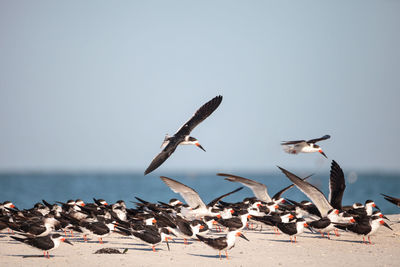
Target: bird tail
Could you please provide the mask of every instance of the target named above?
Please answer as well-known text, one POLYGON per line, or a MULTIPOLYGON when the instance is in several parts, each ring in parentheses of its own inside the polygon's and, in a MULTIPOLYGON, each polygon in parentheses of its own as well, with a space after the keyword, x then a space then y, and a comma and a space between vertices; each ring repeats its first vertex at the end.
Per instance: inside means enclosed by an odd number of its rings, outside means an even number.
POLYGON ((333 223, 335 227, 336 228, 347 231, 348 229, 349 224, 341 223, 333 223))
POLYGON ((196 236, 199 240, 204 242, 204 240, 205 242, 207 238, 204 237, 200 235, 196 234, 196 236))
POLYGON ((26 240, 24 238, 20 238, 15 236, 9 236, 12 238, 20 242, 24 242, 26 240))

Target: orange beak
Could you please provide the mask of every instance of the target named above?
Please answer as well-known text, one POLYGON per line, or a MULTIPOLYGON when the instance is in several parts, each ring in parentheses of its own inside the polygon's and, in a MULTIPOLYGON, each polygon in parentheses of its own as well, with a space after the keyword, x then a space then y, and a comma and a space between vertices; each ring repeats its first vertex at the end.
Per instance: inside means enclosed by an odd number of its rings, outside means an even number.
POLYGON ((355 221, 354 217, 353 219, 352 217, 350 220, 351 223, 354 223, 355 221))
POLYGON ((306 223, 304 223, 304 227, 308 227, 309 225, 306 223))
POLYGON ((204 226, 202 225, 201 224, 199 229, 201 230, 204 229, 204 226))
POLYGON ((279 208, 279 205, 275 205, 274 208, 277 209, 279 208))
POLYGON ((230 211, 233 215, 234 211, 232 208, 230 211))
POLYGON ((338 216, 339 213, 339 210, 335 210, 335 212, 338 216))
POLYGON ((15 208, 15 205, 13 204, 9 206, 12 208, 15 208))
POLYGON ((294 217, 291 213, 289 216, 289 219, 293 219, 294 217))
POLYGON ((249 219, 252 217, 250 214, 246 217, 249 219))
POLYGON ((195 145, 204 151, 206 151, 198 142, 196 143, 195 144, 195 145))
POLYGON ((220 218, 221 218, 221 215, 219 214, 215 217, 220 218))
POLYGON ((322 154, 326 159, 327 157, 324 152, 320 149, 318 152, 322 154))
POLYGON ((152 222, 154 224, 158 221, 155 219, 153 219, 152 222))

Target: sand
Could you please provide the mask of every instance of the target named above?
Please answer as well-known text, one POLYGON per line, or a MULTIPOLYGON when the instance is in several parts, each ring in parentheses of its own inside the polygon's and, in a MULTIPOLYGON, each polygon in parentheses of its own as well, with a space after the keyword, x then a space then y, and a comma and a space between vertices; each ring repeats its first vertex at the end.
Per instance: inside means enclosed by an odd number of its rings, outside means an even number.
POLYGON ((42 252, 26 245, 12 240, 6 232, 0 233, 0 266, 7 266, 218 266, 222 265, 237 266, 386 266, 400 266, 400 215, 390 215, 388 224, 395 230, 393 232, 382 225, 372 238, 372 245, 366 245, 362 243, 362 237, 348 232, 340 231, 341 237, 334 236, 329 240, 316 234, 312 234, 307 230, 297 238, 297 243, 290 243, 289 237, 283 234, 277 235, 269 228, 264 227, 263 231, 245 230, 243 232, 250 242, 240 238, 238 239, 235 247, 228 252, 229 259, 219 259, 217 251, 198 241, 190 241, 190 245, 185 245, 181 239, 177 239, 175 243, 171 242, 169 252, 165 243, 159 245, 156 252, 152 251, 150 247, 134 240, 114 233, 104 239, 105 244, 99 244, 94 238, 85 243, 81 237, 68 238, 74 245, 62 243, 58 249, 50 252, 51 258, 47 259, 42 256, 42 252), (107 247, 116 248, 121 251, 127 247, 127 254, 93 254, 96 250, 107 247))

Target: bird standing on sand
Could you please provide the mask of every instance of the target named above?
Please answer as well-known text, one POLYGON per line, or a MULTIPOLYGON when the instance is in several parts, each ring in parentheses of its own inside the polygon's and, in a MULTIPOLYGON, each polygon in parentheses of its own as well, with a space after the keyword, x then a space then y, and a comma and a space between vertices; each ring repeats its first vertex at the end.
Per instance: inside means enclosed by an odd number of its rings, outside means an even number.
POLYGON ((209 238, 198 235, 197 236, 198 239, 206 244, 211 247, 219 251, 219 257, 221 260, 221 250, 225 250, 226 256, 227 260, 228 259, 228 255, 227 251, 233 247, 234 247, 236 239, 236 236, 239 236, 243 238, 248 241, 249 241, 240 231, 236 230, 232 231, 229 231, 226 236, 215 238, 209 238))
POLYGON ((222 101, 222 96, 219 95, 215 97, 198 109, 190 119, 172 136, 166 136, 162 146, 165 145, 165 147, 152 161, 148 167, 145 171, 145 175, 151 172, 159 167, 164 161, 168 159, 173 152, 174 152, 178 145, 196 145, 201 149, 205 151, 203 147, 199 143, 197 139, 189 135, 192 130, 199 124, 214 112, 218 107, 222 101))
POLYGON ((327 157, 320 147, 320 146, 316 145, 317 142, 331 138, 330 137, 330 135, 324 135, 323 137, 309 140, 308 141, 304 140, 288 141, 284 141, 280 144, 282 145, 285 152, 290 154, 307 153, 320 152, 326 159, 327 157))
POLYGON ((44 251, 44 255, 46 258, 46 252, 47 254, 47 258, 50 258, 49 253, 49 251, 53 250, 59 247, 59 246, 61 242, 65 242, 71 245, 72 245, 72 243, 66 239, 64 238, 59 234, 52 234, 45 236, 38 237, 18 238, 20 237, 11 236, 11 238, 43 251, 44 251))

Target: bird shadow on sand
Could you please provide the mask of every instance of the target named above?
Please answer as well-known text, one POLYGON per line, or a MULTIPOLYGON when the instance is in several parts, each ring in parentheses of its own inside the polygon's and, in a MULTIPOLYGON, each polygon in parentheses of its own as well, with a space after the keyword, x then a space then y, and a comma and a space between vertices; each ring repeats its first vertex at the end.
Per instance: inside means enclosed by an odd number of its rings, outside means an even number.
MULTIPOLYGON (((364 244, 365 243, 361 240, 352 240, 340 239, 336 239, 331 241, 341 242, 356 243, 360 244, 364 244)), ((369 245, 369 243, 366 244, 369 245)))
MULTIPOLYGON (((94 243, 100 244, 98 240, 92 240, 84 241, 84 239, 79 239, 81 238, 77 239, 71 240, 72 242, 81 243, 96 244, 94 243)), ((107 244, 109 243, 108 241, 104 241, 103 239, 103 244, 107 244)))
MULTIPOLYGON (((148 248, 128 248, 127 247, 128 251, 130 250, 143 251, 145 251, 152 252, 152 248, 146 247, 148 248)), ((155 248, 156 252, 158 251, 162 251, 164 249, 159 248, 155 248)), ((124 247, 123 249, 125 249, 124 247)))
MULTIPOLYGON (((219 257, 218 253, 217 255, 208 255, 198 254, 188 253, 188 255, 196 256, 198 257, 209 258, 213 258, 218 259, 219 257)), ((226 256, 225 255, 221 255, 221 258, 226 259, 226 256)))
MULTIPOLYGON (((47 255, 45 258, 42 253, 42 255, 37 254, 35 255, 25 255, 15 254, 13 255, 6 255, 8 256, 15 257, 30 258, 42 258, 47 259, 47 255)), ((55 257, 59 258, 64 256, 49 255, 50 258, 55 258, 55 257)))
POLYGON ((275 242, 288 243, 294 243, 289 240, 272 239, 266 239, 266 240, 275 242))

